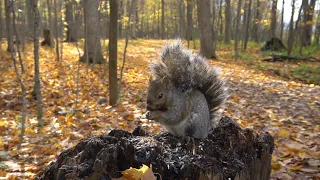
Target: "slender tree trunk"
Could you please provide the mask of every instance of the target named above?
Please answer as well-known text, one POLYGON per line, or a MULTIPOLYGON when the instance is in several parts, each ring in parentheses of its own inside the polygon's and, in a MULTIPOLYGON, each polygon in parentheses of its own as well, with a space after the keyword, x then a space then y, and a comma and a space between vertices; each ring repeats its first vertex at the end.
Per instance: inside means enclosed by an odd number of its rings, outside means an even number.
POLYGON ((219 6, 219 10, 217 16, 218 14, 217 29, 217 34, 216 32, 217 36, 217 40, 220 41, 222 38, 222 32, 221 34, 220 29, 222 25, 222 0, 218 0, 220 1, 216 2, 220 4, 216 4, 219 6))
POLYGON ((294 16, 295 4, 295 0, 292 0, 292 6, 291 17, 289 25, 289 33, 287 42, 288 46, 287 51, 288 51, 288 55, 290 56, 292 49, 292 48, 294 41, 294 16))
POLYGON ((239 37, 240 40, 242 40, 241 42, 241 46, 240 46, 243 51, 244 47, 245 35, 247 21, 245 20, 247 20, 248 8, 248 2, 245 0, 244 3, 244 10, 242 22, 242 27, 240 28, 241 30, 239 37))
POLYGON ((14 4, 13 0, 11 0, 11 8, 13 16, 13 28, 16 38, 17 45, 16 45, 18 52, 19 63, 21 68, 21 72, 22 74, 26 71, 24 71, 24 66, 22 60, 22 58, 20 50, 20 42, 21 44, 20 38, 16 25, 16 17, 14 8, 14 4))
POLYGON ((59 31, 60 35, 60 40, 61 38, 62 42, 60 45, 60 59, 62 62, 63 58, 63 48, 64 50, 63 46, 64 32, 64 27, 63 23, 64 24, 61 13, 62 11, 63 1, 60 1, 59 6, 60 17, 59 19, 60 27, 59 31))
MULTIPOLYGON (((139 37, 142 38, 147 36, 145 36, 146 34, 144 33, 145 23, 145 7, 144 0, 143 0, 141 1, 140 2, 140 7, 141 11, 140 18, 141 20, 140 23, 141 21, 140 25, 138 33, 139 31, 139 37)), ((137 13, 139 12, 138 10, 137 13)), ((137 24, 139 24, 138 22, 137 24)))
POLYGON ((238 33, 240 30, 240 26, 241 14, 241 10, 242 0, 238 0, 237 16, 236 23, 235 38, 235 59, 236 61, 239 55, 238 45, 239 43, 239 33, 238 33))
POLYGON ((11 4, 9 0, 5 0, 5 13, 7 33, 7 41, 8 45, 7 50, 9 52, 13 51, 12 52, 16 51, 14 49, 13 43, 10 42, 13 42, 13 38, 11 32, 12 32, 11 19, 11 4))
POLYGON ((283 36, 284 22, 284 10, 285 0, 282 1, 282 6, 281 19, 281 23, 280 36, 281 42, 283 40, 283 36))
POLYGON ((320 44, 319 45, 320 41, 320 11, 318 11, 317 20, 315 32, 315 44, 319 46, 320 44))
POLYGON ((65 13, 66 17, 67 27, 66 40, 64 41, 69 42, 76 42, 77 40, 77 33, 75 24, 75 20, 73 12, 74 12, 74 2, 72 1, 70 1, 65 4, 66 9, 65 13))
POLYGON ((117 75, 117 38, 118 40, 117 33, 117 28, 118 18, 118 0, 110 0, 110 33, 109 38, 110 36, 109 43, 109 100, 110 98, 109 104, 112 105, 116 105, 118 97, 118 91, 117 86, 118 88, 117 75))
POLYGON ((198 22, 200 33, 200 51, 205 57, 210 58, 216 58, 215 50, 214 48, 212 24, 207 22, 212 22, 211 20, 212 16, 210 10, 210 1, 197 0, 197 8, 198 18, 198 22))
POLYGON ((212 30, 213 36, 214 48, 216 48, 216 44, 217 44, 215 41, 216 38, 217 40, 216 26, 215 28, 216 24, 216 19, 215 21, 216 17, 216 4, 215 0, 212 0, 212 30))
POLYGON ((304 14, 304 41, 303 45, 306 46, 311 45, 312 32, 312 28, 313 24, 312 25, 314 12, 315 4, 316 0, 310 0, 310 4, 307 4, 304 12, 305 16, 304 14))
POLYGON ((48 21, 49 25, 48 27, 52 33, 53 31, 52 21, 51 8, 51 4, 50 0, 46 0, 47 2, 48 16, 48 21))
POLYGON ((219 14, 220 24, 219 25, 220 29, 219 29, 221 37, 220 39, 222 42, 223 38, 223 17, 222 13, 223 15, 222 10, 223 8, 222 3, 223 5, 223 0, 220 0, 220 10, 219 14))
POLYGON ((271 17, 270 34, 270 38, 276 37, 276 31, 277 15, 277 0, 272 0, 272 8, 271 17))
POLYGON ((255 40, 254 41, 258 43, 259 41, 259 35, 261 27, 260 23, 261 19, 260 4, 260 0, 257 0, 256 3, 256 11, 254 23, 253 28, 253 37, 251 37, 255 40))
MULTIPOLYGON (((136 14, 137 8, 137 0, 132 0, 131 5, 132 6, 131 9, 132 13, 129 15, 132 16, 132 25, 131 27, 132 31, 131 33, 133 38, 136 38, 137 28, 136 24, 137 22, 136 23, 137 19, 137 12, 136 14)), ((127 38, 127 35, 126 36, 127 38)))
POLYGON ((160 23, 160 14, 159 12, 161 7, 161 3, 159 6, 158 13, 157 13, 158 15, 156 16, 156 7, 154 4, 154 24, 155 24, 155 23, 157 19, 157 29, 155 29, 156 25, 155 25, 154 26, 154 37, 160 38, 161 37, 161 33, 160 30, 161 32, 160 28, 161 30, 160 23), (157 35, 156 37, 156 33, 157 31, 157 35))
POLYGON ((136 4, 135 0, 133 0, 131 4, 131 5, 128 16, 129 17, 128 19, 126 31, 125 41, 125 45, 123 55, 123 59, 120 72, 119 87, 118 92, 118 96, 122 97, 121 96, 122 84, 122 80, 123 76, 124 68, 126 61, 126 55, 129 39, 129 29, 131 21, 131 17, 134 16, 136 8, 136 4))
POLYGON ((34 67, 35 67, 34 73, 35 73, 34 79, 35 83, 34 86, 34 90, 36 95, 37 103, 37 114, 38 124, 43 125, 42 116, 43 116, 42 107, 42 103, 41 86, 40 82, 39 59, 39 37, 40 19, 40 15, 37 4, 38 4, 38 0, 34 0, 33 8, 34 14, 34 38, 34 57, 35 63, 34 67))
POLYGON ((248 41, 249 39, 249 28, 251 24, 250 25, 251 16, 251 12, 252 0, 249 0, 248 9, 247 8, 248 12, 247 12, 246 27, 244 41, 244 48, 243 46, 244 51, 246 50, 248 41))
POLYGON ((123 9, 123 0, 119 0, 118 9, 118 17, 119 21, 118 26, 118 35, 121 40, 122 37, 122 23, 121 19, 122 21, 123 9))
MULTIPOLYGON (((20 142, 18 146, 18 149, 20 149, 23 142, 23 140, 25 129, 25 122, 27 110, 26 89, 17 67, 16 58, 15 52, 11 51, 11 56, 13 61, 15 72, 19 82, 22 93, 22 110, 21 123, 21 127, 20 142)), ((13 27, 16 35, 18 35, 15 22, 16 22, 16 18, 13 6, 14 4, 13 0, 11 2, 13 13, 13 27)), ((18 44, 17 48, 19 56, 19 62, 23 62, 22 61, 20 53, 19 45, 18 44)), ((20 40, 18 36, 17 37, 17 41, 20 42, 20 40)), ((11 36, 11 32, 9 30, 9 36, 11 36)), ((10 43, 13 44, 13 41, 12 38, 10 43)), ((6 0, 8 4, 10 3, 9 0, 6 0)), ((22 72, 23 74, 23 71, 22 72)))
POLYGON ((32 13, 34 1, 36 0, 26 0, 26 5, 27 17, 28 33, 31 38, 33 36, 34 24, 34 18, 32 13))
POLYGON ((161 38, 164 39, 166 34, 165 29, 165 18, 164 13, 165 9, 164 5, 165 6, 164 0, 161 0, 161 14, 162 12, 161 19, 161 38))
POLYGON ((3 1, 0 1, 0 42, 3 37, 3 27, 4 27, 3 23, 2 8, 3 7, 2 4, 3 1))
POLYGON ((231 8, 230 1, 232 0, 226 0, 225 3, 226 1, 225 10, 225 36, 224 41, 226 44, 230 44, 231 34, 231 21, 232 17, 231 16, 231 8))
POLYGON ((56 44, 55 42, 56 54, 56 60, 59 61, 60 61, 59 43, 59 35, 58 24, 57 9, 57 5, 56 1, 58 0, 53 0, 54 2, 54 14, 55 18, 54 16, 55 26, 55 38, 56 44))
POLYGON ((193 23, 192 12, 193 14, 193 0, 187 0, 187 27, 186 32, 188 44, 188 48, 190 48, 190 40, 192 40, 193 23))
POLYGON ((185 25, 186 21, 185 23, 185 9, 184 0, 179 0, 179 7, 178 5, 179 13, 179 34, 181 37, 185 37, 185 33, 184 30, 186 26, 185 25))

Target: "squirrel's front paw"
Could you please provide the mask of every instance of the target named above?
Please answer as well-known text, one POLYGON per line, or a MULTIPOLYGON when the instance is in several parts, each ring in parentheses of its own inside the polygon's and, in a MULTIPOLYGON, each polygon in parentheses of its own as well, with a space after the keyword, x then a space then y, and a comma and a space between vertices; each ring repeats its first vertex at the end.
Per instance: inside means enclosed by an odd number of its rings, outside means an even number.
POLYGON ((146 118, 150 120, 154 120, 154 117, 152 117, 152 112, 150 111, 149 110, 146 114, 146 118))
POLYGON ((157 113, 158 115, 157 111, 148 111, 146 115, 147 119, 151 120, 155 120, 156 122, 157 117, 157 113))

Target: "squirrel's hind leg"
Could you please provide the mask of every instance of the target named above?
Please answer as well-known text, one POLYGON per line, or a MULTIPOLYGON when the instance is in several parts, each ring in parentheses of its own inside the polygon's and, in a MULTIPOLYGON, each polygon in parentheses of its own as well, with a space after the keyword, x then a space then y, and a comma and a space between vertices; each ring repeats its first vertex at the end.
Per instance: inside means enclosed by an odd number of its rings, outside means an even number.
POLYGON ((191 136, 199 139, 206 138, 208 135, 208 130, 205 124, 203 123, 198 123, 204 121, 203 119, 201 120, 199 115, 195 113, 196 114, 192 114, 189 120, 189 123, 186 125, 185 130, 185 136, 191 136))

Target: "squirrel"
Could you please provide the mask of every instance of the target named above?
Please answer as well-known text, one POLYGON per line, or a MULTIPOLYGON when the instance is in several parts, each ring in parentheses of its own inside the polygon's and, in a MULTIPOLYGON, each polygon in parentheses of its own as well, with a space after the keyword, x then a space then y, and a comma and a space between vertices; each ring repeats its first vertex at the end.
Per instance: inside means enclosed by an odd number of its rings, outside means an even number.
POLYGON ((212 67, 205 58, 198 54, 194 54, 188 49, 183 46, 180 39, 172 43, 166 43, 160 52, 160 58, 150 64, 150 69, 153 77, 149 79, 149 83, 147 99, 147 118, 155 121, 163 125, 169 132, 175 136, 183 137, 188 136, 194 137, 199 139, 206 138, 213 129, 213 121, 217 108, 224 103, 228 96, 227 89, 224 79, 220 78, 217 69, 212 67))

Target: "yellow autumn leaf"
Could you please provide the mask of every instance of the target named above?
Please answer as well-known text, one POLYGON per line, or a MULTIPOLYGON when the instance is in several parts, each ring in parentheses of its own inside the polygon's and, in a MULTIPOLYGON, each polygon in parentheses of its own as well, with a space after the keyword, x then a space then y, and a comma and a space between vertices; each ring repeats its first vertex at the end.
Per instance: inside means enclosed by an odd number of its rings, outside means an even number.
POLYGON ((68 113, 65 118, 65 122, 66 122, 68 127, 71 127, 72 125, 73 118, 73 114, 69 113, 68 113))
POLYGON ((6 125, 4 121, 0 121, 0 127, 5 127, 5 125, 6 125))
POLYGON ((278 134, 279 137, 287 138, 290 137, 290 133, 286 130, 281 130, 278 134))
POLYGON ((306 152, 302 151, 300 151, 299 153, 298 151, 298 156, 302 159, 304 159, 306 155, 306 152))
POLYGON ((2 169, 0 169, 0 177, 6 177, 7 173, 2 169))
POLYGON ((143 165, 140 169, 132 168, 131 167, 128 169, 122 172, 123 175, 126 179, 131 180, 154 180, 156 179, 153 174, 151 168, 145 165, 143 165), (149 174, 152 173, 152 176, 149 174))
POLYGON ((275 170, 279 170, 281 167, 282 166, 278 163, 272 163, 272 169, 275 170))

